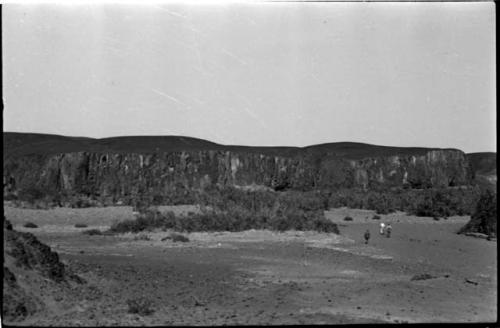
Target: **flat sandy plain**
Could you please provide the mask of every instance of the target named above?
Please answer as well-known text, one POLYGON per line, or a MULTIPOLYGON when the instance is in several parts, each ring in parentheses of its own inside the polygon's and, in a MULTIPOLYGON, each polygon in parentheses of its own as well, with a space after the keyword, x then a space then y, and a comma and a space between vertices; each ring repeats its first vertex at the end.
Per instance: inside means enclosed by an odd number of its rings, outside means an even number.
MULTIPOLYGON (((4 204, 5 215, 18 231, 30 231, 60 254, 60 258, 88 282, 62 292, 42 283, 34 293, 48 300, 47 311, 17 325, 248 325, 436 322, 493 322, 497 320, 497 242, 459 235, 455 233, 470 217, 451 217, 447 220, 435 221, 431 218, 414 217, 401 213, 382 215, 381 221, 393 223, 391 239, 378 234, 379 221, 372 219, 373 211, 340 208, 327 211, 325 216, 339 224, 340 235, 309 232, 290 231, 283 233, 250 230, 243 232, 196 233, 186 234, 191 242, 184 243, 160 240, 170 232, 146 232, 151 240, 135 240, 136 235, 100 236, 83 235, 80 231, 91 228, 106 229, 115 221, 134 217, 130 207, 35 210, 14 208, 4 204), (143 316, 128 313, 127 300, 142 297, 151 300, 154 313, 143 316), (411 280, 415 275, 432 274, 432 279, 411 280), (365 246, 363 236, 366 229, 371 231, 371 240, 365 246), (28 221, 36 223, 40 228, 28 229, 21 226, 28 221), (85 223, 89 227, 84 229, 74 228, 75 223, 85 223), (353 221, 343 221, 346 215, 353 217, 353 221)), ((189 206, 174 207, 177 212, 196 210, 189 206)))

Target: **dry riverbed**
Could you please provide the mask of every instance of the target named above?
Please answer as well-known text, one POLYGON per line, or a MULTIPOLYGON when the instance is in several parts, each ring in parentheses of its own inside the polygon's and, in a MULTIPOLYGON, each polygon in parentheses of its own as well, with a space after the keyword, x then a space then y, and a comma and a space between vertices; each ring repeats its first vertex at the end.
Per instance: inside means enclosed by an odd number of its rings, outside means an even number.
MULTIPOLYGON (((456 235, 455 231, 468 221, 469 217, 454 217, 436 222, 431 218, 418 218, 399 213, 381 216, 382 222, 391 222, 394 230, 390 239, 378 234, 379 221, 372 219, 374 212, 344 208, 327 211, 326 217, 338 223, 341 235, 292 231, 281 233, 257 231, 184 234, 191 240, 184 243, 166 239, 168 231, 147 232, 142 239, 131 233, 114 236, 85 236, 80 231, 91 228, 106 229, 115 221, 134 217, 130 207, 75 209, 29 210, 4 206, 5 214, 18 231, 30 231, 60 254, 63 260, 88 282, 60 298, 61 305, 55 304, 46 311, 22 323, 28 325, 208 325, 327 324, 395 322, 491 322, 497 319, 497 283, 496 242, 456 235), (146 315, 128 313, 128 301, 141 297, 150 301, 153 313, 146 315), (372 232, 368 245, 364 244, 363 233, 368 229, 372 232), (35 229, 24 228, 23 224, 30 221, 38 225, 35 229), (88 228, 74 228, 75 223, 87 224, 88 228), (353 221, 343 221, 345 216, 353 217, 353 221)), ((181 212, 196 210, 187 206, 175 208, 181 212)))

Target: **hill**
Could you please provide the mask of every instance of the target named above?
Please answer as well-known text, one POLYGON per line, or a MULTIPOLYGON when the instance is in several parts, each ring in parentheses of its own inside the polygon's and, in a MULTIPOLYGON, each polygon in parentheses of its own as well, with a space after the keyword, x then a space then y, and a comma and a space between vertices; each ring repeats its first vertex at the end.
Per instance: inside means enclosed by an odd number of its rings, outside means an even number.
POLYGON ((4 157, 18 156, 38 154, 43 155, 51 154, 79 152, 140 153, 153 153, 183 151, 203 151, 212 150, 251 153, 259 153, 274 156, 287 156, 329 154, 336 157, 351 159, 359 159, 369 157, 374 157, 400 155, 422 155, 433 150, 457 150, 452 149, 405 147, 393 147, 351 142, 341 142, 327 143, 302 147, 272 146, 257 146, 223 145, 197 138, 182 136, 126 136, 97 139, 84 137, 70 137, 58 135, 27 133, 3 132, 4 157))

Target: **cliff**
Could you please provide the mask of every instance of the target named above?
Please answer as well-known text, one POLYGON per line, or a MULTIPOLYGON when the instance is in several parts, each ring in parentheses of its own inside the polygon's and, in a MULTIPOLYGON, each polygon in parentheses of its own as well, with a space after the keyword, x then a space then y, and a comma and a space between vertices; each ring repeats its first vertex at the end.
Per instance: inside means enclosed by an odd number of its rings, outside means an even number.
POLYGON ((496 192, 497 177, 496 160, 496 153, 490 152, 481 152, 479 153, 471 153, 467 154, 467 158, 470 164, 472 171, 474 174, 474 182, 479 185, 484 189, 488 189, 496 192))
POLYGON ((468 159, 462 151, 454 149, 400 148, 353 143, 331 143, 302 148, 294 147, 266 147, 224 146, 199 139, 182 137, 129 137, 98 139, 12 133, 4 133, 4 195, 35 188, 43 193, 111 198, 115 201, 126 200, 141 195, 183 194, 193 190, 213 185, 234 186, 261 185, 280 190, 288 188, 300 190, 350 188, 380 188, 401 187, 418 188, 469 185, 473 176, 468 159))

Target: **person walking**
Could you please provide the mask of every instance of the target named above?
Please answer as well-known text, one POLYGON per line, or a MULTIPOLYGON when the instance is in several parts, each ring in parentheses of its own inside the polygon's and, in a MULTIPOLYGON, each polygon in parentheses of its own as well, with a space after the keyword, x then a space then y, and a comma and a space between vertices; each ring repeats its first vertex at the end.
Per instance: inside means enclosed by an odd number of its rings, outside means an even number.
POLYGON ((380 234, 382 235, 384 234, 385 224, 386 223, 381 222, 380 225, 380 234))
POLYGON ((386 228, 386 237, 389 238, 390 238, 391 233, 392 229, 392 228, 391 224, 388 224, 386 228))
POLYGON ((370 237, 370 233, 368 229, 367 229, 365 233, 364 234, 365 244, 369 244, 368 243, 370 237))

